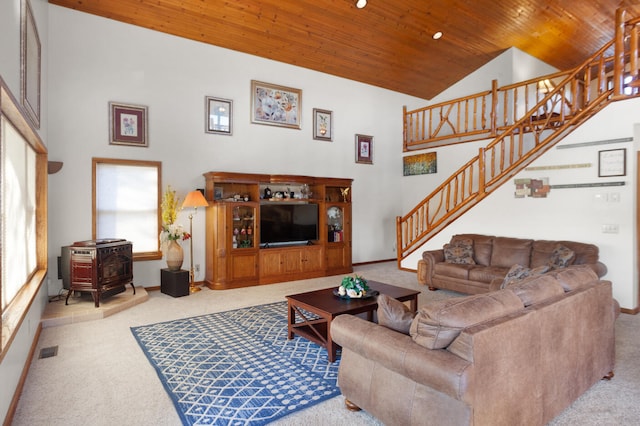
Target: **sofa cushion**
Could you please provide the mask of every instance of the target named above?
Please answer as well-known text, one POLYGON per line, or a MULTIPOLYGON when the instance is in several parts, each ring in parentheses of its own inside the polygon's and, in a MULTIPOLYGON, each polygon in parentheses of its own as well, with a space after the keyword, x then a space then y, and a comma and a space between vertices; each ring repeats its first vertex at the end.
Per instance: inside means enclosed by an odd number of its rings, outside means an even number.
POLYGON ((450 263, 441 262, 434 265, 434 275, 444 276, 454 278, 465 280, 469 280, 469 272, 475 265, 454 264, 450 263))
POLYGON ((512 290, 522 301, 525 307, 540 303, 554 297, 565 294, 562 286, 554 276, 546 273, 546 275, 534 276, 515 283, 508 286, 507 288, 512 290))
POLYGON ((532 243, 532 247, 530 263, 530 267, 534 268, 540 266, 548 264, 549 259, 551 256, 554 250, 559 243, 559 241, 540 240, 536 240, 532 243))
POLYGON ((527 268, 521 265, 517 264, 510 268, 501 284, 500 288, 505 288, 509 285, 513 284, 522 280, 529 277, 543 274, 551 270, 551 267, 547 265, 543 265, 536 268, 527 268))
POLYGON ((446 263, 459 264, 475 264, 473 256, 473 241, 470 239, 465 239, 463 240, 457 240, 449 244, 444 244, 444 255, 446 263))
POLYGON ((495 279, 501 279, 505 276, 509 269, 503 267, 483 266, 477 266, 469 270, 469 275, 468 279, 471 281, 489 283, 495 279))
POLYGON ((554 249, 549 258, 547 264, 551 267, 555 269, 564 268, 568 266, 572 263, 575 258, 575 252, 572 250, 561 244, 558 244, 554 249))
POLYGON ((572 291, 585 286, 599 279, 597 275, 593 269, 587 266, 572 266, 572 267, 553 272, 553 274, 564 290, 566 292, 572 291))
POLYGON ((524 304, 511 290, 506 289, 490 293, 450 299, 432 302, 422 307, 412 322, 410 329, 410 335, 416 343, 429 349, 441 349, 447 347, 459 334, 465 327, 497 318, 522 309, 524 304))
POLYGON ((458 240, 472 239, 473 243, 473 254, 475 262, 480 265, 489 266, 490 264, 494 237, 485 235, 475 234, 458 234, 451 237, 451 243, 458 240))
POLYGON ((530 265, 530 257, 533 240, 503 237, 495 237, 493 244, 493 248, 491 258, 491 266, 510 268, 512 265, 519 264, 529 268, 530 265))
POLYGON ((576 256, 572 264, 593 264, 598 262, 599 258, 599 247, 593 244, 571 241, 559 241, 559 243, 569 248, 575 252, 576 256))
POLYGON ((378 307, 377 312, 378 324, 396 331, 409 335, 409 332, 411 324, 415 315, 405 304, 385 294, 380 294, 377 298, 378 307))

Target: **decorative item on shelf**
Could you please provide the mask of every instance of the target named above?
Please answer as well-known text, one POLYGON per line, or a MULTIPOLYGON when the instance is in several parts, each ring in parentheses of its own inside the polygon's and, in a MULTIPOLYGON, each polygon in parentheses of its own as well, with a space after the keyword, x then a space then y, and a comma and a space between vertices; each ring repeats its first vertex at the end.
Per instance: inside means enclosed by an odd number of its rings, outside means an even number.
POLYGON ((348 196, 350 188, 348 187, 346 188, 342 188, 340 189, 342 197, 343 197, 343 202, 348 202, 348 196))
POLYGON ((355 276, 345 276, 342 280, 341 285, 333 293, 342 298, 368 298, 377 295, 377 292, 371 291, 365 278, 356 274, 355 276))
MULTIPOLYGON (((190 232, 191 236, 193 231, 192 226, 193 215, 197 213, 197 207, 207 207, 208 203, 200 190, 195 190, 188 193, 182 205, 182 208, 189 207, 193 207, 194 209, 193 213, 189 214, 190 232)), ((191 237, 190 242, 190 293, 196 292, 201 290, 199 286, 195 286, 194 279, 193 245, 193 240, 191 237)))
POLYGON ((309 197, 309 188, 308 184, 304 183, 300 188, 300 192, 302 200, 303 199, 308 199, 309 197))
POLYGON ((160 234, 160 248, 166 259, 168 270, 176 271, 181 268, 183 261, 183 250, 178 241, 190 239, 191 234, 184 231, 182 226, 175 223, 177 216, 179 199, 176 195, 176 191, 171 189, 171 186, 167 186, 167 188, 163 195, 161 207, 162 211, 162 230, 160 234))

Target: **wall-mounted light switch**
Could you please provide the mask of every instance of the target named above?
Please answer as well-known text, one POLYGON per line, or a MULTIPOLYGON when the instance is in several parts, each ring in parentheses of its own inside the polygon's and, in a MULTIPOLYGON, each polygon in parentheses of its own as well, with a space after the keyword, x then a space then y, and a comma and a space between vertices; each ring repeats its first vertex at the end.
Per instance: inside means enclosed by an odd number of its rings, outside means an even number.
POLYGON ((615 234, 619 233, 619 225, 617 224, 603 224, 602 227, 602 233, 608 233, 615 234))

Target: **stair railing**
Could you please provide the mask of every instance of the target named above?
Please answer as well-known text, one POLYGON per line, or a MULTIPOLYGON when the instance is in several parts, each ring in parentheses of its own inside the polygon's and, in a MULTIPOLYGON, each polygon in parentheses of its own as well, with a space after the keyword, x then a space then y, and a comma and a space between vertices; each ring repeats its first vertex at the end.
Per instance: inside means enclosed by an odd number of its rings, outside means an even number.
MULTIPOLYGON (((398 261, 407 256, 427 241, 429 237, 448 225, 500 185, 510 179, 519 170, 536 159, 582 122, 606 105, 613 90, 606 85, 607 69, 613 69, 613 58, 607 58, 604 53, 613 45, 611 41, 581 66, 568 73, 562 81, 553 87, 515 123, 509 126, 489 144, 479 150, 479 154, 460 168, 406 215, 397 219, 397 233, 398 261)), ((512 102, 517 105, 517 97, 512 102)))
MULTIPOLYGON (((508 126, 485 147, 479 149, 479 154, 464 165, 407 214, 396 219, 398 266, 403 259, 423 245, 430 238, 553 146, 577 127, 614 100, 640 96, 640 77, 638 55, 640 17, 625 22, 625 12, 620 8, 616 13, 616 27, 615 38, 600 49, 580 66, 571 71, 555 74, 535 80, 536 89, 531 89, 537 99, 543 93, 543 97, 520 117, 519 110, 522 104, 527 105, 527 89, 533 80, 501 88, 503 114, 500 122, 506 124, 513 118, 515 122, 508 126), (613 47, 613 56, 607 55, 613 47), (556 84, 561 76, 566 77, 556 84)), ((496 87, 495 81, 492 90, 492 131, 499 132, 496 87)), ((459 104, 471 99, 487 100, 487 93, 466 97, 450 102, 459 104)), ((416 123, 405 114, 405 137, 407 132, 406 125, 416 123)), ((432 107, 445 111, 446 102, 432 107)), ((429 134, 442 138, 429 128, 429 134)), ((429 107, 421 110, 420 114, 425 114, 429 107)), ((421 128, 428 128, 423 119, 421 128)), ((449 111, 446 115, 450 124, 449 111)), ((455 137, 463 137, 461 132, 455 137)))

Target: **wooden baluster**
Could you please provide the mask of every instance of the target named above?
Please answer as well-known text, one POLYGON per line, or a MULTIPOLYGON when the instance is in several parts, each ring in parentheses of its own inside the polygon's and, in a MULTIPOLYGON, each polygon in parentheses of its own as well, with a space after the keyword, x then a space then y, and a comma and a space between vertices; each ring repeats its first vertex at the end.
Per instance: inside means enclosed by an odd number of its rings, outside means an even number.
POLYGON ((483 147, 479 148, 478 161, 478 192, 481 196, 485 196, 485 184, 486 180, 485 175, 485 151, 483 147))
POLYGON ((630 50, 630 69, 631 79, 630 86, 633 87, 633 92, 638 94, 638 88, 640 84, 638 80, 638 29, 637 25, 633 25, 630 32, 629 48, 630 50))
POLYGON ((614 74, 613 78, 614 86, 614 96, 620 96, 623 92, 624 66, 624 46, 625 26, 626 12, 624 8, 618 8, 616 11, 616 24, 614 44, 615 48, 614 61, 614 74))
MULTIPOLYGON (((491 105, 490 116, 491 136, 494 137, 497 133, 497 117, 498 95, 498 84, 496 79, 493 78, 491 86, 491 105)), ((483 129, 485 125, 484 117, 486 112, 485 108, 486 102, 483 101, 483 111, 482 115, 483 119, 483 129)))

